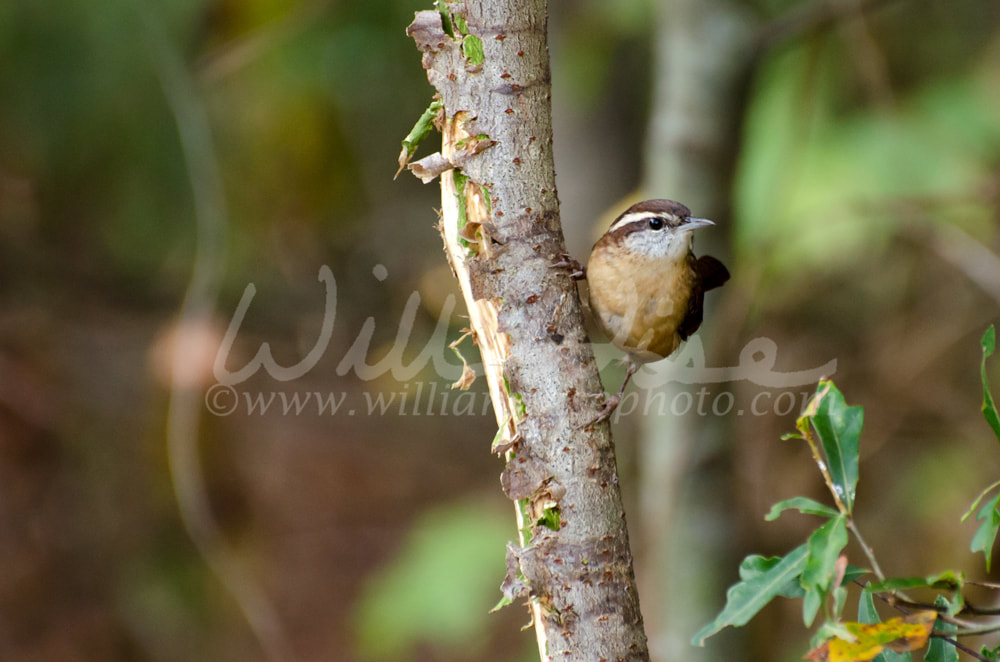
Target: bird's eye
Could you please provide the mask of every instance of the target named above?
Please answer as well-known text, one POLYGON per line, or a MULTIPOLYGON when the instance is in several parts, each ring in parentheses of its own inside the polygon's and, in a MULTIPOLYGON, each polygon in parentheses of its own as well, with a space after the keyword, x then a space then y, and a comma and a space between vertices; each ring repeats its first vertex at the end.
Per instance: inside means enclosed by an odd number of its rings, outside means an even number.
POLYGON ((649 228, 655 231, 663 229, 664 225, 664 222, 661 218, 655 217, 649 219, 648 224, 649 228))

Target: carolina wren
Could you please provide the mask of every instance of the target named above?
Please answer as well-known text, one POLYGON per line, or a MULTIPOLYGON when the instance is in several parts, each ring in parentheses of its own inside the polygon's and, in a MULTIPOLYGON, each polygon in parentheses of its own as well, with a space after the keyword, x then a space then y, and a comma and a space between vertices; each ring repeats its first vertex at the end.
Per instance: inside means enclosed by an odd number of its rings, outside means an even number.
POLYGON ((692 230, 715 224, 710 220, 692 217, 689 209, 678 202, 662 199, 653 199, 637 203, 618 216, 607 231, 594 245, 585 271, 572 261, 561 262, 559 266, 575 266, 573 277, 588 280, 590 305, 598 321, 614 345, 626 353, 628 369, 618 394, 607 399, 603 410, 590 424, 607 419, 618 405, 628 382, 640 365, 666 358, 702 324, 704 292, 722 286, 731 277, 726 267, 716 258, 708 256, 695 257, 692 248, 692 230))

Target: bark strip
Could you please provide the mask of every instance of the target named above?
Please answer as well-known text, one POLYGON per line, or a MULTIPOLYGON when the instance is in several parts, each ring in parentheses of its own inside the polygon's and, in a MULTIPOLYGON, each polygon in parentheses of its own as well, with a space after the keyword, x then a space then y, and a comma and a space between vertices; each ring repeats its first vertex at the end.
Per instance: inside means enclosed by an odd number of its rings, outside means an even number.
POLYGON ((443 104, 441 157, 430 162, 452 164, 442 175, 442 231, 447 255, 461 287, 482 359, 507 459, 501 482, 507 495, 516 502, 521 542, 508 548, 508 576, 503 585, 510 596, 529 597, 542 660, 648 660, 610 432, 607 423, 584 429, 603 402, 587 395, 603 392, 592 350, 585 333, 577 289, 567 273, 550 267, 565 250, 560 223, 553 164, 545 0, 440 1, 440 11, 419 11, 408 30, 423 55, 423 65, 443 104))

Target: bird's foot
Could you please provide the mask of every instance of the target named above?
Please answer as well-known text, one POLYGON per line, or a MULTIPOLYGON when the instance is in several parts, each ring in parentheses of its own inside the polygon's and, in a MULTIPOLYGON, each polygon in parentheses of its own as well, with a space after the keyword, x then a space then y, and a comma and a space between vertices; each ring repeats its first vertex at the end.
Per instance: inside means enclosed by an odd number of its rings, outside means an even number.
POLYGON ((567 253, 563 253, 558 256, 558 261, 551 264, 551 268, 562 269, 569 269, 569 277, 575 280, 586 279, 586 267, 567 253))
POLYGON ((590 427, 608 419, 620 404, 621 400, 620 396, 616 395, 614 396, 607 396, 603 408, 597 416, 583 425, 582 428, 590 427))
POLYGON ((625 378, 617 394, 613 396, 607 396, 603 407, 600 413, 593 419, 582 427, 590 427, 602 421, 607 420, 620 404, 624 394, 627 384, 640 365, 633 360, 627 357, 626 362, 628 366, 625 378))

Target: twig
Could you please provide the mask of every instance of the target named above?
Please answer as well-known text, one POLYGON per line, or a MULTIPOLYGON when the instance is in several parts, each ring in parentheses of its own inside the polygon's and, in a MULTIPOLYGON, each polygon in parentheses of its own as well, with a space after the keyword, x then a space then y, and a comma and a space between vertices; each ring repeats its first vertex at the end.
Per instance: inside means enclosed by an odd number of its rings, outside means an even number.
POLYGON ((872 570, 880 581, 885 581, 886 578, 879 565, 876 559, 872 548, 869 546, 861 535, 852 518, 847 519, 847 525, 857 540, 872 567, 872 570))
MULTIPOLYGON (((965 608, 962 610, 976 616, 989 616, 1000 615, 1000 607, 978 607, 965 600, 965 608)), ((972 583, 971 581, 966 583, 972 583)))
POLYGON ((1000 630, 1000 623, 984 624, 978 624, 943 613, 939 615, 941 619, 965 629, 962 633, 979 634, 1000 630))
POLYGON ((1000 303, 1000 259, 981 243, 957 226, 951 224, 941 225, 934 224, 927 227, 932 228, 933 236, 932 248, 953 266, 962 272, 996 302, 1000 303))
POLYGON ((889 601, 895 606, 916 610, 931 610, 939 612, 943 612, 947 611, 947 607, 934 604, 930 604, 918 602, 900 598, 893 596, 889 601))
MULTIPOLYGON (((990 625, 976 626, 972 625, 963 629, 956 630, 949 633, 957 636, 978 636, 992 633, 1000 631, 1000 624, 992 624, 990 625)), ((945 618, 945 620, 952 621, 952 619, 945 618)))
MULTIPOLYGON (((870 594, 874 597, 872 598, 877 598, 884 603, 906 615, 910 614, 909 606, 914 604, 907 600, 901 601, 896 599, 895 595, 891 596, 885 595, 881 593, 874 592, 870 594)), ((853 581, 863 588, 866 586, 856 579, 853 581)))

